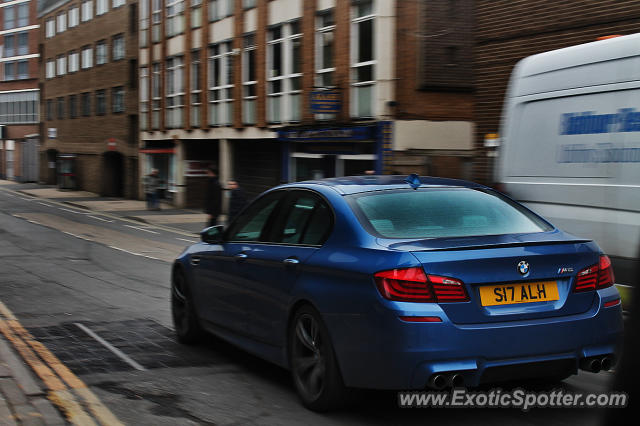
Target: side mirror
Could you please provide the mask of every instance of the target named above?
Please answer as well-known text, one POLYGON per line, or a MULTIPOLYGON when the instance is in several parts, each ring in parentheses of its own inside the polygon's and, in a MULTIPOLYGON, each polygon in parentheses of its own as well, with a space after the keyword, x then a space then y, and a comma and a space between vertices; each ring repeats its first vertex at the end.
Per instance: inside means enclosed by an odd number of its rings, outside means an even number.
POLYGON ((217 226, 212 226, 205 229, 201 231, 200 235, 203 242, 210 244, 221 244, 223 241, 224 225, 215 225, 217 226))

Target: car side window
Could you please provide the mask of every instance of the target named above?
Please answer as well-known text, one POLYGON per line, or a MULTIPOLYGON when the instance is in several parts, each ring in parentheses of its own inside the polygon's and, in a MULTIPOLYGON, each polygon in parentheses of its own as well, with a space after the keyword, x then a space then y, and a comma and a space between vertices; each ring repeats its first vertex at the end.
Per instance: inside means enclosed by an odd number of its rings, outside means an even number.
POLYGON ((323 200, 312 194, 303 194, 296 197, 288 206, 288 212, 283 227, 279 242, 291 244, 319 245, 323 243, 331 225, 331 213, 329 208, 323 200))
POLYGON ((332 215, 328 206, 322 201, 315 209, 305 230, 300 244, 315 245, 322 245, 330 233, 332 226, 332 215))
POLYGON ((243 212, 241 216, 236 219, 227 233, 227 240, 232 241, 264 241, 266 236, 266 227, 277 205, 282 198, 283 193, 279 192, 277 193, 269 194, 257 200, 254 204, 250 206, 243 212))

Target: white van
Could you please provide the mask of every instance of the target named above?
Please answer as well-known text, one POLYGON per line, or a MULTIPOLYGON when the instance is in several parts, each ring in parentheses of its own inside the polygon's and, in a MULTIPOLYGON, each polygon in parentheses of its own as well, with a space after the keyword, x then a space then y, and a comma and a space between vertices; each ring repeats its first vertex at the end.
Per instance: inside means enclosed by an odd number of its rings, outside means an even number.
POLYGON ((505 100, 502 121, 497 177, 506 193, 525 204, 560 228, 578 236, 594 239, 612 260, 617 283, 630 286, 639 285, 640 219, 640 34, 617 37, 535 55, 523 59, 514 68, 505 100))

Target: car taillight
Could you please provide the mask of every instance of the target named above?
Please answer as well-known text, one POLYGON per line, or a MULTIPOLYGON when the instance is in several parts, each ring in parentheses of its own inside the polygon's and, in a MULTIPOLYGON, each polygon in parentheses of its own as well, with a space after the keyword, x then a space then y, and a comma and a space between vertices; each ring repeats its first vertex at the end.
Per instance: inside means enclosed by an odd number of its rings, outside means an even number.
POLYGON ((609 257, 605 255, 600 255, 599 267, 598 282, 596 288, 600 289, 608 287, 614 285, 615 279, 613 269, 609 257))
POLYGON ((394 269, 376 273, 374 276, 378 289, 382 296, 389 300, 413 302, 464 302, 469 300, 466 290, 462 281, 453 278, 430 275, 426 275, 421 267, 416 267, 412 268, 394 269))
POLYGON ((574 292, 581 292, 605 288, 613 285, 615 279, 614 276, 610 260, 607 255, 600 255, 599 264, 591 266, 580 271, 577 276, 574 292))

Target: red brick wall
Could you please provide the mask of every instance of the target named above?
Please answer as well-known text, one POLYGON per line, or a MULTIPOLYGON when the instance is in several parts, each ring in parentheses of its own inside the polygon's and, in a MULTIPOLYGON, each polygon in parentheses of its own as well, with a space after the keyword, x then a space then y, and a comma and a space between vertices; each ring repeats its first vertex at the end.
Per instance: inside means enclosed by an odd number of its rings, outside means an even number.
POLYGON ((421 85, 420 78, 422 67, 418 65, 421 56, 420 52, 422 40, 419 34, 424 28, 420 23, 422 19, 421 2, 415 1, 397 1, 397 12, 396 67, 397 78, 396 83, 396 99, 395 115, 397 119, 408 120, 416 119, 427 120, 471 120, 473 115, 473 96, 472 92, 424 90, 419 90, 421 85))
POLYGON ((475 52, 476 94, 475 103, 476 135, 476 155, 473 174, 475 180, 491 184, 492 166, 482 145, 485 133, 498 133, 505 92, 513 66, 522 58, 537 53, 593 41, 599 37, 614 34, 628 34, 640 32, 640 0, 581 0, 566 2, 551 0, 532 0, 522 1, 500 0, 477 0, 476 5, 476 47, 475 52))

